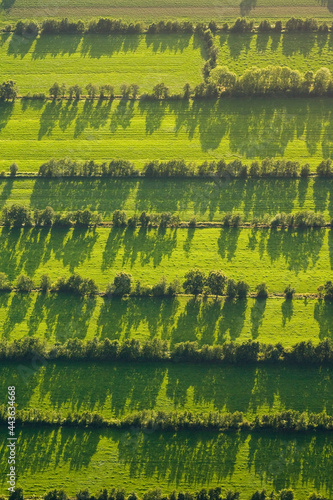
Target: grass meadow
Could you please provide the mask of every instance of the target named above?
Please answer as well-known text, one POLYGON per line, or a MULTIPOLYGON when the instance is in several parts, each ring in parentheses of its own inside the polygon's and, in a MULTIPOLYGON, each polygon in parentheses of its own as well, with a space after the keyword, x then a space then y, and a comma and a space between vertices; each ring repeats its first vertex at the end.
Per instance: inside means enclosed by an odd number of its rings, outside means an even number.
POLYGON ((181 220, 188 221, 194 217, 198 221, 220 221, 227 211, 240 214, 243 220, 249 222, 256 218, 262 218, 267 214, 273 216, 281 212, 288 213, 303 210, 312 210, 322 212, 329 222, 333 216, 333 180, 320 178, 298 179, 230 179, 226 180, 188 179, 152 179, 148 178, 134 179, 72 179, 66 178, 54 179, 0 178, 0 209, 15 203, 26 205, 34 209, 43 209, 47 206, 52 206, 57 213, 88 208, 101 214, 106 221, 110 221, 115 210, 125 210, 128 216, 145 211, 156 213, 169 212, 179 215, 181 220))
POLYGON ((333 62, 333 34, 297 33, 289 33, 283 34, 279 33, 263 34, 244 34, 242 35, 230 33, 217 36, 217 43, 220 47, 219 58, 220 64, 228 66, 230 70, 235 72, 239 75, 243 74, 245 70, 252 66, 264 67, 269 66, 288 66, 304 73, 308 71, 316 71, 322 67, 331 67, 333 62))
MULTIPOLYGON (((20 460, 17 467, 17 472, 27 494, 41 494, 49 490, 50 483, 56 489, 64 488, 72 496, 80 489, 88 488, 92 492, 105 488, 118 487, 141 494, 149 488, 160 488, 166 492, 177 490, 196 490, 202 487, 214 487, 219 484, 224 488, 242 491, 241 498, 248 498, 257 489, 278 490, 291 487, 298 499, 304 500, 315 490, 328 498, 333 494, 332 471, 333 439, 330 433, 281 433, 263 432, 250 434, 240 433, 187 432, 159 432, 151 430, 144 432, 134 428, 128 431, 112 430, 89 430, 70 428, 54 429, 39 427, 27 427, 17 433, 20 446, 20 460)), ((6 447, 7 441, 3 431, 0 442, 1 486, 5 492, 6 447)))
POLYGON ((3 391, 11 384, 16 386, 20 409, 38 408, 42 412, 56 412, 66 417, 68 413, 98 412, 106 418, 120 418, 138 411, 148 410, 171 412, 177 410, 198 413, 213 411, 230 412, 242 411, 251 421, 257 415, 288 410, 333 414, 333 371, 329 368, 321 368, 234 366, 221 367, 186 364, 156 363, 108 363, 50 362, 36 370, 29 370, 29 364, 3 363, 0 368, 0 378, 3 391))
POLYGON ((192 229, 134 229, 101 228, 89 230, 77 228, 69 230, 55 227, 50 230, 34 228, 28 229, 14 229, 2 228, 0 234, 0 268, 13 280, 23 272, 38 281, 43 274, 47 273, 54 280, 61 276, 76 272, 95 279, 98 285, 103 289, 120 270, 130 272, 134 279, 146 284, 155 284, 163 275, 170 281, 176 278, 182 280, 187 270, 198 267, 207 272, 213 269, 222 269, 230 277, 247 281, 253 290, 258 283, 266 282, 271 292, 282 292, 290 282, 298 293, 311 293, 316 292, 317 287, 328 279, 333 266, 333 230, 322 229, 316 230, 285 230, 218 228, 192 229), (181 270, 178 262, 182 262, 181 270))
POLYGON ((249 161, 271 157, 308 162, 315 166, 324 158, 332 156, 332 134, 333 104, 330 100, 297 98, 235 98, 230 99, 187 102, 180 101, 136 102, 131 100, 70 102, 56 101, 25 101, 13 103, 0 103, 0 143, 1 153, 0 168, 7 170, 11 162, 16 161, 21 171, 36 171, 41 163, 53 157, 103 161, 112 158, 124 158, 135 161, 140 168, 147 160, 158 159, 165 160, 177 158, 195 162, 223 158, 230 160, 238 158, 249 161))
POLYGON ((247 15, 259 19, 263 18, 276 19, 287 19, 293 16, 302 17, 312 17, 330 19, 330 0, 278 0, 272 5, 271 0, 175 0, 154 2, 153 0, 115 0, 112 5, 106 0, 74 0, 69 3, 64 0, 6 0, 2 0, 0 7, 0 19, 3 23, 25 18, 38 20, 48 17, 88 19, 99 16, 107 16, 135 21, 140 20, 150 22, 162 19, 188 19, 200 22, 204 20, 208 21, 213 18, 221 22, 228 20, 233 20, 241 15, 247 15))
POLYGON ((85 340, 95 338, 123 341, 134 338, 143 341, 159 337, 173 345, 185 341, 195 341, 200 345, 229 342, 245 342, 251 340, 274 344, 279 342, 286 346, 292 346, 298 342, 310 340, 315 343, 326 338, 333 339, 333 305, 327 302, 307 299, 290 301, 280 298, 264 300, 252 299, 231 301, 219 299, 197 300, 183 296, 172 299, 149 299, 145 298, 115 299, 94 298, 86 299, 64 294, 18 294, 14 293, 0 295, 0 322, 2 326, 1 338, 9 341, 26 336, 36 335, 51 345, 55 343, 62 343, 71 338, 85 340))
POLYGON ((202 67, 204 63, 205 51, 200 38, 189 35, 125 35, 114 36, 86 35, 82 37, 73 35, 49 35, 34 39, 13 35, 0 35, 0 75, 5 80, 15 78, 20 94, 43 92, 48 95, 50 87, 57 81, 68 86, 77 84, 81 86, 85 95, 85 86, 90 83, 99 85, 112 84, 116 93, 120 95, 120 85, 139 84, 141 93, 151 92, 154 86, 163 81, 170 89, 170 93, 180 93, 185 83, 189 82, 192 87, 202 82, 202 67))

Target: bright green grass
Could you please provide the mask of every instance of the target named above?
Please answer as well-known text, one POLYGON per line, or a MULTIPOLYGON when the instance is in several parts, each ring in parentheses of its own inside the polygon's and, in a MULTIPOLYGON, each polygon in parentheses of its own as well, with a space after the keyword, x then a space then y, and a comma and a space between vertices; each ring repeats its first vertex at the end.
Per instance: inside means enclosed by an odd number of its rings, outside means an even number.
MULTIPOLYGON (((248 434, 244 433, 180 432, 158 432, 150 430, 143 434, 136 428, 129 431, 37 428, 26 427, 18 433, 19 455, 17 470, 26 495, 41 494, 54 488, 65 488, 72 496, 80 489, 89 488, 93 493, 105 488, 118 487, 141 494, 151 488, 160 488, 167 493, 173 490, 196 490, 202 487, 214 487, 219 484, 225 489, 234 489, 241 492, 241 498, 245 500, 257 489, 278 490, 289 487, 294 489, 296 498, 304 500, 315 490, 332 499, 333 485, 332 473, 333 439, 331 433, 284 434, 267 432, 248 434)), ((4 493, 7 467, 6 434, 5 427, 1 433, 1 473, 2 491, 4 493)))
POLYGON ((146 102, 120 101, 98 103, 89 101, 77 103, 49 102, 45 104, 40 101, 9 103, 0 103, 0 145, 1 153, 0 168, 7 169, 12 161, 17 161, 21 171, 37 170, 42 162, 53 157, 60 158, 67 156, 76 159, 108 160, 113 157, 133 159, 140 167, 146 160, 182 158, 191 161, 211 160, 223 157, 229 160, 240 158, 244 160, 262 159, 268 156, 309 162, 314 166, 332 154, 332 138, 333 102, 325 99, 257 98, 250 99, 238 98, 215 101, 198 101, 191 103, 175 101, 146 102))
POLYGON ((0 270, 8 274, 10 279, 15 279, 20 273, 26 273, 38 281, 43 273, 49 273, 52 280, 75 271, 95 279, 102 288, 121 270, 130 272, 134 279, 149 284, 156 283, 163 275, 169 280, 176 278, 182 279, 187 270, 198 266, 205 271, 222 268, 229 277, 246 280, 253 289, 259 283, 265 281, 272 292, 282 292, 290 282, 299 293, 316 292, 317 286, 329 279, 333 264, 333 234, 331 230, 280 230, 219 228, 193 229, 175 229, 159 230, 102 228, 88 231, 81 229, 68 230, 55 227, 50 230, 33 228, 28 230, 2 228, 0 234, 0 270))
POLYGON ((1 294, 0 301, 0 322, 2 326, 2 338, 12 341, 17 338, 35 335, 51 344, 62 342, 75 337, 84 340, 95 338, 123 341, 133 338, 143 341, 154 338, 162 338, 172 345, 184 341, 196 341, 199 345, 221 343, 228 341, 243 342, 251 340, 275 344, 279 342, 286 346, 290 346, 305 340, 316 342, 325 338, 333 339, 333 304, 312 300, 301 300, 287 301, 283 299, 229 301, 210 299, 206 301, 196 300, 182 296, 172 299, 160 299, 134 298, 121 300, 91 299, 84 299, 64 294, 46 296, 41 294, 1 294))
POLYGON ((59 212, 89 208, 102 214, 104 220, 111 220, 114 210, 121 209, 131 216, 144 210, 157 213, 168 212, 178 214, 181 220, 190 221, 194 216, 197 221, 220 221, 226 212, 238 212, 244 221, 251 221, 256 217, 261 218, 267 214, 273 216, 280 212, 288 213, 301 210, 315 210, 323 213, 328 221, 333 217, 333 181, 329 179, 314 178, 306 179, 256 179, 216 180, 194 179, 47 179, 16 179, 0 179, 0 209, 5 205, 17 203, 41 209, 49 205, 59 212))
POLYGON ((209 20, 213 18, 221 22, 234 19, 245 14, 249 15, 255 18, 286 19, 292 16, 305 17, 316 17, 330 19, 331 15, 328 9, 326 0, 280 0, 273 2, 269 0, 175 0, 168 1, 162 0, 158 2, 151 0, 116 0, 111 4, 106 0, 74 0, 69 3, 64 0, 2 0, 0 11, 0 18, 3 22, 26 18, 42 19, 46 17, 68 17, 85 19, 98 16, 120 17, 127 20, 143 20, 148 22, 171 18, 190 19, 196 21, 209 20))
POLYGON ((273 33, 256 35, 246 34, 242 35, 236 34, 224 34, 217 37, 217 42, 220 48, 219 58, 220 64, 228 66, 230 70, 235 72, 239 75, 243 74, 245 70, 252 66, 265 67, 270 65, 277 66, 288 66, 304 73, 311 70, 316 71, 323 66, 330 68, 333 62, 333 35, 317 35, 313 33, 281 34, 273 33))
POLYGON ((188 35, 147 35, 111 36, 87 35, 83 37, 70 35, 46 36, 36 39, 27 39, 23 37, 2 35, 0 39, 0 74, 3 79, 16 79, 20 94, 40 92, 48 93, 54 82, 65 83, 69 86, 77 84, 81 86, 85 95, 85 86, 90 83, 99 85, 110 84, 114 86, 116 94, 120 94, 120 85, 138 83, 141 93, 150 92, 156 84, 163 82, 169 87, 171 93, 180 93, 186 81, 195 86, 202 81, 202 68, 204 61, 202 54, 204 50, 199 38, 188 35))
POLYGON ((148 363, 99 364, 70 362, 49 363, 44 366, 32 369, 29 363, 19 365, 12 363, 4 363, 0 368, 1 389, 4 394, 8 386, 15 385, 17 390, 18 409, 38 409, 44 412, 56 412, 66 416, 70 412, 98 412, 106 418, 119 418, 137 411, 150 410, 170 412, 177 410, 181 411, 204 412, 213 411, 230 412, 241 411, 251 420, 257 414, 289 410, 313 412, 319 413, 325 410, 330 415, 333 411, 333 374, 331 369, 325 368, 257 367, 225 367, 184 364, 148 363))

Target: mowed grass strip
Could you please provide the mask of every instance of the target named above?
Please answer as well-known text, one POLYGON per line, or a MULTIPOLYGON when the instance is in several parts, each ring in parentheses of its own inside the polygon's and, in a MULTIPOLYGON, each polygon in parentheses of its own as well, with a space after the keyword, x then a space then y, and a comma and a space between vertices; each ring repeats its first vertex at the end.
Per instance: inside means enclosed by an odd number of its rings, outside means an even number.
POLYGON ((300 17, 316 17, 330 19, 331 15, 327 6, 327 1, 307 0, 279 0, 272 5, 271 0, 255 0, 251 2, 238 0, 206 0, 202 2, 198 0, 173 0, 169 2, 162 0, 156 3, 152 0, 117 0, 110 5, 106 0, 75 0, 69 4, 62 0, 41 2, 41 0, 4 0, 0 7, 0 18, 3 22, 14 21, 24 18, 42 19, 48 17, 69 17, 78 19, 87 19, 98 16, 107 16, 135 21, 140 20, 148 22, 157 21, 161 19, 188 19, 199 22, 204 20, 208 21, 213 18, 221 22, 233 20, 241 15, 249 15, 257 19, 265 18, 274 19, 286 19, 293 16, 300 17))
POLYGON ((71 362, 50 362, 35 371, 30 372, 22 388, 22 378, 23 370, 14 363, 2 363, 0 370, 1 387, 5 391, 10 384, 17 386, 17 395, 20 410, 37 409, 42 412, 55 412, 65 417, 70 413, 97 412, 107 419, 124 417, 138 411, 150 410, 167 412, 178 411, 190 411, 196 413, 213 411, 230 412, 242 411, 251 421, 256 415, 287 410, 314 412, 318 413, 325 411, 331 415, 333 411, 333 372, 330 368, 268 367, 237 367, 233 366, 225 367, 184 364, 148 363, 126 363, 102 364, 71 362))
POLYGON ((188 221, 194 218, 198 221, 220 221, 227 212, 239 213, 244 221, 250 222, 255 218, 262 218, 267 214, 273 216, 281 212, 289 213, 304 210, 313 210, 323 213, 328 222, 333 218, 333 180, 316 177, 307 179, 230 179, 226 180, 188 179, 152 179, 148 178, 100 179, 72 179, 66 178, 44 179, 10 178, 0 179, 0 208, 17 203, 29 206, 33 209, 42 209, 51 205, 56 212, 65 212, 88 208, 101 214, 104 221, 110 221, 115 210, 125 210, 129 217, 144 211, 156 213, 169 212, 179 215, 181 220, 188 221))
POLYGON ((219 54, 219 63, 226 66, 240 76, 248 69, 253 66, 261 67, 274 66, 288 66, 304 73, 308 71, 316 71, 322 67, 331 67, 333 60, 333 37, 332 33, 328 34, 304 33, 287 33, 283 34, 279 33, 263 34, 242 34, 231 33, 218 35, 216 41, 220 49, 219 54))
POLYGON ((231 301, 219 299, 208 299, 204 301, 182 296, 172 299, 135 298, 123 299, 106 299, 101 297, 85 299, 65 294, 53 294, 47 295, 39 293, 27 294, 11 293, 0 296, 0 312, 1 338, 10 342, 15 339, 34 335, 50 344, 62 343, 72 338, 84 340, 93 339, 96 335, 100 340, 107 339, 123 342, 129 339, 136 339, 142 342, 155 338, 163 339, 173 346, 177 343, 186 341, 197 342, 199 346, 217 344, 233 341, 239 343, 250 341, 258 341, 262 343, 281 343, 285 346, 292 346, 298 342, 310 340, 315 343, 326 338, 333 340, 333 305, 328 302, 306 299, 289 301, 282 298, 264 300, 252 299, 231 301))
POLYGON ((314 166, 332 154, 332 141, 331 132, 333 116, 333 104, 330 100, 297 98, 237 98, 188 102, 181 101, 137 102, 127 100, 74 102, 52 101, 25 101, 13 103, 0 103, 0 143, 1 153, 0 168, 7 170, 11 162, 17 161, 21 171, 36 171, 42 162, 54 157, 102 161, 114 158, 124 158, 135 161, 139 167, 149 160, 157 159, 166 160, 177 158, 195 162, 223 158, 227 160, 240 159, 249 161, 271 157, 309 162, 314 166))
MULTIPOLYGON (((106 488, 122 488, 142 494, 150 488, 161 488, 163 492, 194 490, 221 485, 224 490, 231 489, 240 492, 243 500, 250 498, 254 491, 264 488, 269 491, 292 487, 298 500, 304 500, 315 490, 328 498, 332 492, 332 476, 333 437, 331 433, 275 433, 269 432, 251 433, 216 433, 208 431, 144 432, 134 429, 127 431, 118 430, 26 427, 17 431, 21 459, 17 465, 17 473, 26 495, 42 495, 51 488, 64 489, 73 497, 80 489, 88 488, 94 493, 106 488)), ((1 492, 6 492, 7 440, 3 431, 0 442, 1 492)))
POLYGON ((36 39, 13 35, 0 35, 0 73, 3 80, 16 79, 20 94, 44 92, 47 96, 54 82, 65 83, 67 87, 78 84, 82 87, 84 95, 86 85, 92 83, 99 86, 108 84, 114 86, 116 94, 120 94, 120 85, 138 84, 140 88, 140 93, 151 92, 156 84, 163 82, 169 87, 171 93, 181 93, 185 83, 189 82, 193 87, 202 81, 202 67, 205 61, 205 50, 202 42, 198 36, 176 35, 121 35, 115 36, 86 35, 82 37, 74 35, 47 35, 36 39))
POLYGON ((22 273, 28 274, 38 282, 41 276, 46 273, 54 280, 63 275, 67 276, 74 271, 94 279, 102 289, 113 279, 116 273, 122 270, 131 273, 134 279, 151 286, 164 276, 170 281, 176 278, 182 280, 187 270, 198 267, 207 272, 213 269, 222 269, 230 277, 247 281, 253 290, 258 283, 266 282, 271 292, 282 292, 290 282, 298 293, 316 292, 318 286, 329 279, 333 264, 333 231, 328 229, 310 230, 284 230, 219 228, 191 229, 135 229, 99 228, 94 230, 55 228, 50 230, 34 228, 28 229, 14 229, 2 228, 0 234, 0 271, 6 273, 12 281, 22 273))

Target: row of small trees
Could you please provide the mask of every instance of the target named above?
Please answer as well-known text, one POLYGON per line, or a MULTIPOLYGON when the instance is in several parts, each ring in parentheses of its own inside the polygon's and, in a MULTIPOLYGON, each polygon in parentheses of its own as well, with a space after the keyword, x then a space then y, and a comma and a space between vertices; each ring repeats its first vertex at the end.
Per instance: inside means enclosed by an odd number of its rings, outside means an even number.
POLYGON ((14 205, 4 207, 2 211, 2 223, 8 227, 30 227, 34 226, 39 227, 48 227, 55 225, 66 227, 82 226, 83 227, 94 227, 101 223, 102 219, 101 215, 88 209, 74 211, 63 214, 55 212, 52 207, 48 206, 43 210, 39 209, 32 210, 28 207, 18 204, 12 204, 14 205))
POLYGON ((182 342, 171 347, 166 341, 156 338, 144 342, 134 339, 126 340, 121 343, 116 340, 111 341, 107 338, 100 341, 96 336, 93 340, 84 341, 77 338, 71 338, 63 344, 51 346, 37 337, 25 337, 10 342, 0 339, 0 360, 14 360, 40 358, 58 360, 107 361, 155 361, 230 364, 255 363, 281 363, 305 365, 333 365, 333 343, 327 339, 314 345, 311 341, 301 342, 291 347, 286 347, 280 344, 262 344, 254 341, 250 341, 240 344, 232 342, 219 345, 205 345, 200 348, 196 342, 182 342))
MULTIPOLYGON (((140 497, 134 492, 127 494, 125 490, 112 488, 111 490, 103 489, 95 494, 91 494, 88 489, 80 490, 72 500, 240 500, 240 494, 238 491, 226 490, 223 491, 221 487, 217 487, 209 489, 202 488, 201 490, 193 492, 185 491, 174 491, 166 495, 159 489, 152 489, 147 491, 140 497)), ((269 493, 265 489, 255 491, 248 500, 294 500, 294 493, 292 489, 283 489, 278 492, 273 491, 269 493)), ((69 500, 69 498, 63 489, 59 490, 55 489, 48 492, 43 496, 44 500, 69 500)), ((14 493, 10 494, 8 500, 24 500, 23 488, 17 487, 14 493)), ((309 494, 308 500, 327 500, 326 498, 316 493, 309 494)), ((5 497, 0 497, 0 500, 5 500, 5 497)))
MULTIPOLYGON (((45 412, 35 409, 29 410, 18 410, 16 414, 16 422, 25 424, 59 426, 126 429, 135 427, 137 429, 153 429, 158 431, 185 430, 210 430, 225 431, 244 430, 248 431, 266 429, 277 431, 329 431, 333 431, 333 417, 324 412, 318 414, 314 413, 300 412, 291 410, 261 415, 257 415, 252 421, 245 418, 242 412, 224 413, 217 411, 212 411, 199 414, 188 411, 176 411, 169 413, 162 411, 156 411, 146 410, 127 415, 121 418, 106 419, 103 415, 93 412, 86 411, 82 413, 70 412, 65 417, 60 414, 45 412)), ((0 408, 0 424, 6 424, 8 420, 7 408, 3 404, 0 408)))
MULTIPOLYGON (((141 176, 153 178, 217 177, 223 179, 252 177, 257 178, 289 178, 308 177, 311 173, 311 166, 307 163, 302 165, 297 161, 287 161, 283 159, 266 158, 261 161, 253 161, 250 165, 238 159, 227 162, 223 159, 216 161, 206 161, 198 165, 192 162, 188 163, 183 160, 175 160, 163 161, 155 160, 147 162, 140 172, 131 161, 120 159, 113 159, 108 162, 98 163, 93 160, 82 162, 65 158, 60 160, 52 159, 42 164, 39 168, 38 175, 42 177, 100 177, 134 177, 141 176)), ((331 159, 325 159, 316 167, 316 174, 321 177, 333 177, 333 163, 331 159)), ((13 163, 10 168, 10 175, 15 176, 19 170, 17 164, 13 163)))
MULTIPOLYGON (((167 33, 201 33, 209 28, 214 33, 221 31, 225 32, 229 31, 233 33, 249 33, 254 31, 263 32, 281 32, 284 25, 286 32, 313 32, 326 33, 333 29, 326 22, 320 23, 315 19, 309 19, 291 18, 283 25, 282 21, 278 20, 273 24, 268 20, 262 20, 256 28, 254 22, 245 18, 238 18, 231 26, 227 23, 219 24, 212 20, 208 23, 199 23, 195 24, 189 21, 182 21, 174 20, 155 22, 147 26, 140 22, 134 23, 128 23, 121 20, 106 18, 91 21, 87 26, 82 20, 74 22, 67 19, 58 20, 52 19, 44 20, 41 25, 34 21, 18 21, 14 28, 14 32, 19 35, 31 36, 36 37, 38 33, 45 34, 77 34, 81 35, 85 33, 100 34, 140 34, 146 32, 150 34, 167 33)), ((5 31, 9 32, 13 29, 11 25, 7 25, 5 31)))

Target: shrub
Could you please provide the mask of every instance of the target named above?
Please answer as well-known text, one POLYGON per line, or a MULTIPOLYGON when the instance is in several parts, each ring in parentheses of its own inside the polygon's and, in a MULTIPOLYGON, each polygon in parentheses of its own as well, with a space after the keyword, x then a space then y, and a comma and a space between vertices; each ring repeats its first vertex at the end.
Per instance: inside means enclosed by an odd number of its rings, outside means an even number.
POLYGON ((68 497, 64 490, 59 490, 55 489, 55 490, 50 491, 45 495, 44 496, 44 500, 68 500, 68 497))
POLYGON ((81 490, 77 493, 76 494, 76 499, 79 500, 90 500, 90 494, 88 489, 84 489, 86 490, 81 490))
POLYGON ((0 272, 0 291, 10 291, 12 288, 12 286, 6 274, 2 272, 0 272))
POLYGON ((116 227, 123 227, 127 225, 127 217, 126 212, 120 210, 116 210, 113 214, 113 225, 116 227))

